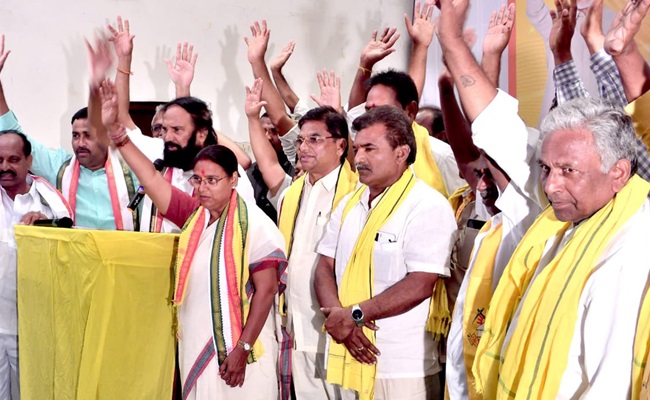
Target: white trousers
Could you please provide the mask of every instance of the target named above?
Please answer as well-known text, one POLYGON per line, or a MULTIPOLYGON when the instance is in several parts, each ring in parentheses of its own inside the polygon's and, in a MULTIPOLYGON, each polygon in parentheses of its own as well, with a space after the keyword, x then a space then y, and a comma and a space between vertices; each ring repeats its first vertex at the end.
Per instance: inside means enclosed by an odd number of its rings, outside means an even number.
POLYGON ((326 381, 326 372, 324 368, 324 354, 320 353, 305 352, 292 350, 292 380, 297 400, 341 400, 343 390, 340 386, 331 384, 326 381))
MULTIPOLYGON (((439 374, 418 378, 392 379, 376 379, 374 400, 441 400, 444 398, 440 383, 439 374)), ((356 400, 355 391, 350 394, 345 392, 344 400, 356 400)))
POLYGON ((19 378, 18 365, 18 352, 17 335, 0 334, 0 400, 15 400, 19 399, 19 387, 12 387, 12 375, 15 376, 15 383, 17 383, 19 378), (14 395, 12 398, 12 391, 14 395))

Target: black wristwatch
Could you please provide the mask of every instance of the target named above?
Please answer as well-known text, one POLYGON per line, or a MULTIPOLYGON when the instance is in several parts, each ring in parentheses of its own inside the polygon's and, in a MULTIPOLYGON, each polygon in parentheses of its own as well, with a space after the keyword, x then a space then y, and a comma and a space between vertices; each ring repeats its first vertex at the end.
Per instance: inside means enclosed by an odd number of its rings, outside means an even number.
POLYGON ((351 316, 357 326, 360 327, 364 325, 364 314, 362 310, 359 306, 358 304, 352 306, 351 316))

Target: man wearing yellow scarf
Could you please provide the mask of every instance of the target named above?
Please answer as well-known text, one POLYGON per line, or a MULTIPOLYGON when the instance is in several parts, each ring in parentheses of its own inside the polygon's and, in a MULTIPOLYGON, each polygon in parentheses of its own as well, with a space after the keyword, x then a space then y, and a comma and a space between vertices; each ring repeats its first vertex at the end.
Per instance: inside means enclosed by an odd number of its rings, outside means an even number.
POLYGON ((318 248, 321 255, 316 272, 314 287, 323 312, 327 317, 325 327, 330 336, 327 369, 328 381, 356 391, 360 399, 434 399, 442 393, 437 374, 440 370, 436 343, 425 330, 433 288, 438 277, 449 275, 448 260, 456 226, 451 209, 445 198, 414 176, 409 167, 415 159, 417 151, 410 121, 395 107, 379 106, 352 122, 357 134, 354 144, 356 166, 361 181, 365 185, 343 200, 332 216, 318 248))
POLYGON ((635 135, 631 119, 624 111, 598 99, 579 99, 558 107, 544 121, 541 127, 544 139, 539 160, 543 185, 552 207, 544 211, 529 230, 515 252, 494 295, 474 365, 477 388, 487 398, 627 398, 630 392, 635 332, 643 295, 647 286, 650 263, 644 248, 650 225, 650 205, 646 199, 650 185, 634 174, 636 160, 635 135))
POLYGON ((364 110, 383 105, 389 105, 397 107, 408 117, 411 122, 415 137, 418 154, 415 161, 411 167, 416 177, 437 190, 447 198, 466 183, 460 176, 458 167, 452 151, 449 145, 439 140, 429 136, 428 131, 414 120, 418 110, 419 99, 416 85, 409 75, 404 72, 393 70, 387 70, 372 76, 367 84, 370 88, 367 94, 366 102, 348 111, 348 117, 353 118, 360 115, 364 110))

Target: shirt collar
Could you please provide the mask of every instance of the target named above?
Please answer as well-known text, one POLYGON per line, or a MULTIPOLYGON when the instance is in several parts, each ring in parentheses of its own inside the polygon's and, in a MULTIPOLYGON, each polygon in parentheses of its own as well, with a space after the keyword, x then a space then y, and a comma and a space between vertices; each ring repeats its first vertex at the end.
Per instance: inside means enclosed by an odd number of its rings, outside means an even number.
POLYGON ((317 181, 312 185, 309 179, 309 172, 305 179, 305 184, 311 186, 315 186, 319 184, 325 189, 329 192, 335 189, 338 180, 339 172, 342 166, 340 165, 334 169, 329 173, 317 181))

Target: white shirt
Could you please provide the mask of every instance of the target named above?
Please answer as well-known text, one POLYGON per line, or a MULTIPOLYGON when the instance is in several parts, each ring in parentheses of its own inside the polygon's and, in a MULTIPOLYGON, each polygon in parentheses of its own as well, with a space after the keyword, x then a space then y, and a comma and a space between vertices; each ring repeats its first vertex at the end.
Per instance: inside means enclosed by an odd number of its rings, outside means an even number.
MULTIPOLYGON (((582 291, 579 302, 573 337, 570 344, 567 366, 563 373, 557 399, 577 398, 586 399, 629 399, 633 359, 633 348, 639 312, 650 274, 650 259, 647 255, 647 239, 650 233, 650 201, 646 199, 642 206, 613 237, 598 260, 582 291)), ((508 330, 502 353, 506 358, 509 341, 517 327, 519 313, 531 286, 536 284, 536 277, 571 238, 576 228, 548 240, 535 275, 532 279, 508 330)))
POLYGON ((17 303, 16 290, 17 267, 16 260, 16 243, 13 228, 27 212, 41 212, 49 218, 54 218, 52 211, 42 203, 41 198, 31 177, 27 175, 27 181, 31 186, 27 193, 16 195, 14 201, 9 197, 4 189, 0 187, 0 191, 2 199, 2 217, 0 245, 0 334, 18 335, 16 301, 17 303))
MULTIPOLYGON (((418 179, 414 186, 398 209, 379 231, 374 248, 374 293, 379 294, 403 279, 411 272, 433 273, 445 276, 449 275, 449 256, 455 237, 456 226, 450 205, 442 195, 418 179)), ((425 331, 430 301, 427 299, 407 312, 393 317, 377 320, 376 324, 381 328, 376 332, 377 346, 381 353, 378 358, 376 379, 415 378, 436 374, 441 369, 438 360, 437 342, 432 339, 431 333, 425 331)), ((337 284, 341 281, 357 238, 365 225, 370 211, 368 207, 369 192, 366 188, 359 201, 350 211, 341 227, 342 212, 351 196, 344 199, 333 213, 317 252, 325 256, 335 258, 335 269, 337 284)), ((379 202, 381 196, 373 200, 373 207, 379 202)))
MULTIPOLYGON (((129 137, 138 148, 149 160, 153 162, 157 159, 162 159, 164 155, 164 141, 160 138, 154 138, 143 135, 140 129, 136 127, 134 130, 127 130, 129 137)), ((187 180, 193 175, 193 171, 184 171, 178 168, 173 168, 173 175, 171 185, 189 194, 193 194, 193 188, 187 180)), ((247 175, 242 167, 238 163, 238 169, 239 177, 237 187, 237 191, 245 200, 255 202, 254 191, 247 175)), ((149 196, 145 196, 141 218, 141 231, 148 231, 149 223, 151 216, 151 207, 152 203, 149 196)), ((162 225, 161 232, 166 233, 179 233, 181 229, 165 218, 162 225)))
MULTIPOLYGON (((502 224, 502 239, 496 254, 493 273, 492 290, 493 293, 512 254, 528 229, 547 203, 539 179, 540 173, 537 157, 539 143, 537 131, 526 127, 518 114, 518 101, 500 90, 492 102, 481 112, 472 125, 473 139, 474 143, 485 151, 512 180, 500 195, 495 204, 502 212, 492 217, 491 230, 502 224)), ((457 298, 447 343, 447 366, 446 373, 450 400, 467 398, 467 380, 463 349, 464 333, 462 329, 463 313, 467 292, 468 281, 474 264, 474 258, 487 232, 478 235, 475 241, 471 259, 457 298)))
MULTIPOLYGON (((294 348, 298 351, 321 353, 325 352, 325 334, 321 331, 326 319, 320 310, 320 306, 313 289, 313 280, 318 258, 316 247, 323 234, 330 215, 340 169, 339 166, 312 185, 309 180, 309 174, 305 177, 299 208, 294 227, 292 248, 288 261, 288 278, 285 296, 288 308, 288 326, 294 338, 294 348)), ((284 198, 285 190, 281 196, 284 198)))

